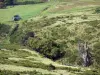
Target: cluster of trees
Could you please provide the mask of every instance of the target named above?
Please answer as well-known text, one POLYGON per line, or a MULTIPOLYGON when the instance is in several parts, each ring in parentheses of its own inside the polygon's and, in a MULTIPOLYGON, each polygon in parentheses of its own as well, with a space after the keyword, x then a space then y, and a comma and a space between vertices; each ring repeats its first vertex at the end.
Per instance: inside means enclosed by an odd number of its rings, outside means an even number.
POLYGON ((13 5, 16 0, 6 0, 4 1, 6 5, 13 5))
POLYGON ((5 5, 14 5, 14 2, 17 0, 0 0, 0 8, 3 8, 7 6, 5 5))
POLYGON ((0 0, 0 8, 3 8, 5 6, 4 1, 5 0, 0 0))

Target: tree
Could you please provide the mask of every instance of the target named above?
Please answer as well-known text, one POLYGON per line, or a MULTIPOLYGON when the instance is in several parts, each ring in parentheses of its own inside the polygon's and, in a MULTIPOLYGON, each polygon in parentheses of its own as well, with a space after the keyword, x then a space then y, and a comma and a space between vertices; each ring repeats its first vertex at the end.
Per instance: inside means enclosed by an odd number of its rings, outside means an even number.
POLYGON ((14 1, 16 0, 5 0, 6 5, 14 5, 14 1))
POLYGON ((5 6, 4 0, 0 0, 0 8, 4 8, 5 6))
POLYGON ((47 2, 51 0, 49 0, 40 0, 43 2, 47 2))

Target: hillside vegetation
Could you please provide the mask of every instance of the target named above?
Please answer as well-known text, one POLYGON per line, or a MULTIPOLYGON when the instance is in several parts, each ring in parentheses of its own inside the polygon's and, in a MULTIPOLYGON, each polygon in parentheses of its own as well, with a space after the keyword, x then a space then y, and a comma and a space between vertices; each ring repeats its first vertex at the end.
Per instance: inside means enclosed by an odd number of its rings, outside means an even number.
POLYGON ((49 1, 51 2, 29 5, 20 5, 12 7, 8 6, 7 9, 0 9, 0 22, 1 20, 0 27, 0 71, 1 75, 52 75, 100 75, 100 54, 99 56, 100 50, 100 1, 98 0, 61 0, 53 0, 49 1), (79 41, 83 42, 87 42, 88 44, 91 55, 92 61, 92 65, 88 67, 83 67, 83 61, 82 59, 79 55, 78 47, 78 43, 79 41), (19 14, 22 18, 22 20, 15 22, 16 21, 11 21, 11 19, 15 14, 19 14), (1 15, 4 14, 6 15, 1 15))
MULTIPOLYGON (((90 14, 85 14, 81 16, 81 14, 75 15, 63 15, 52 17, 46 16, 42 17, 31 19, 22 23, 17 31, 15 31, 13 35, 9 38, 11 38, 10 41, 14 43, 14 42, 23 44, 24 45, 30 47, 43 54, 47 57, 55 60, 65 55, 65 59, 64 59, 65 64, 72 63, 76 63, 78 59, 77 60, 78 54, 78 47, 77 45, 79 40, 86 41, 87 41, 93 50, 94 51, 95 51, 96 47, 94 46, 99 43, 98 36, 99 38, 99 33, 100 33, 99 29, 100 21, 99 16, 97 13, 96 15, 92 14, 88 13, 90 14), (31 35, 33 34, 28 35, 29 33, 33 33, 34 36, 31 35), (91 18, 94 17, 96 18, 91 18), (68 60, 71 59, 73 60, 68 60), (76 19, 77 17, 77 21, 76 19)), ((96 52, 92 52, 94 53, 96 52)))

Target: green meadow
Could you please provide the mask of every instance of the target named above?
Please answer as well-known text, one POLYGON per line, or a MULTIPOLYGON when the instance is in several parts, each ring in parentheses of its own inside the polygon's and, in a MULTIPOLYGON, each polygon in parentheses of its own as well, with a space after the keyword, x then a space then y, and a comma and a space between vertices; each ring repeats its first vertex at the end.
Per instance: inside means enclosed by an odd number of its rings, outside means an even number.
POLYGON ((25 5, 17 5, 19 6, 15 5, 14 7, 10 6, 9 6, 5 9, 0 9, 0 22, 12 21, 12 17, 15 15, 20 15, 24 21, 25 20, 26 20, 32 17, 33 17, 37 16, 41 14, 44 8, 45 8, 50 4, 48 3, 39 3, 41 4, 37 4, 25 5))

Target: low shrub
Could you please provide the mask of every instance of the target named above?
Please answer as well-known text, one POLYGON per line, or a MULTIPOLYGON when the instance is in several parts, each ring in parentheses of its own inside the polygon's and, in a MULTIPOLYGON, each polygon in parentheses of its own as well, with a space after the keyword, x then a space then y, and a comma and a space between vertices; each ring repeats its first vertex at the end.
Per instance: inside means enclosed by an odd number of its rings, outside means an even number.
POLYGON ((95 9, 95 13, 100 13, 100 7, 98 7, 95 9))
POLYGON ((100 49, 100 42, 97 42, 94 46, 95 49, 100 49))
POLYGON ((82 17, 81 15, 81 19, 88 19, 88 16, 87 15, 83 15, 82 17))
POLYGON ((0 24, 0 36, 4 36, 9 33, 10 29, 10 26, 5 24, 0 24))
POLYGON ((85 32, 89 34, 92 33, 96 32, 96 29, 92 27, 89 27, 85 29, 85 32))
POLYGON ((94 47, 93 51, 93 55, 94 59, 93 57, 94 61, 94 65, 96 68, 100 68, 100 42, 96 42, 98 43, 95 43, 93 47, 94 47))
POLYGON ((49 70, 55 70, 56 68, 54 65, 50 64, 49 65, 49 70))

